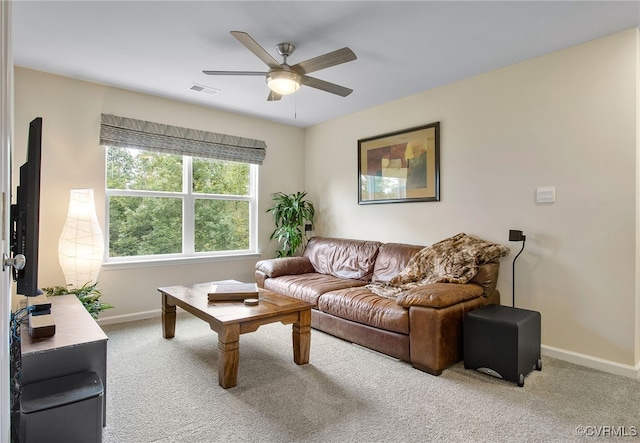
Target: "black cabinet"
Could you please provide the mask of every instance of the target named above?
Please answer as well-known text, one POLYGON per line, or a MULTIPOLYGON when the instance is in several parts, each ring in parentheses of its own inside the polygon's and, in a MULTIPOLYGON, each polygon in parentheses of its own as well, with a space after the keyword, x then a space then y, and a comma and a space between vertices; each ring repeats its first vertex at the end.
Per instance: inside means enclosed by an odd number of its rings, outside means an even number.
MULTIPOLYGON (((51 312, 55 320, 56 330, 53 336, 35 339, 30 337, 25 323, 21 332, 21 384, 23 392, 27 392, 26 403, 22 411, 23 431, 29 434, 25 441, 45 441, 50 435, 45 432, 46 426, 42 427, 43 423, 68 423, 67 427, 77 435, 93 434, 93 423, 98 422, 104 426, 106 422, 107 356, 107 337, 99 326, 74 294, 48 297, 51 302, 51 312), (51 390, 56 394, 52 396, 44 395, 51 390), (66 387, 64 392, 55 392, 62 387, 66 387), (70 422, 78 426, 74 432, 70 422), (73 420, 79 417, 82 412, 82 420, 73 420), (68 417, 69 421, 65 421, 60 417, 68 417), (89 386, 97 392, 90 391, 89 386), (79 379, 75 377, 90 377, 79 379), (72 402, 67 400, 74 397, 72 402)), ((100 441, 102 428, 98 430, 97 439, 83 438, 83 442, 100 441)))

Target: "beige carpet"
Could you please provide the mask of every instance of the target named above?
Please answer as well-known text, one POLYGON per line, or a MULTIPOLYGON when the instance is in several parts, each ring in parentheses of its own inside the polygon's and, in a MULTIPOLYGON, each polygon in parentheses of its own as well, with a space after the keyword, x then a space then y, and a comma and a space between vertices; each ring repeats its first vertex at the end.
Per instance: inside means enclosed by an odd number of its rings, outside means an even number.
POLYGON ((310 364, 298 366, 292 361, 291 326, 279 324, 263 326, 256 332, 241 336, 238 386, 224 391, 217 383, 217 337, 204 322, 185 314, 178 317, 176 337, 168 341, 162 338, 160 318, 103 327, 108 336, 108 379, 107 424, 102 435, 105 443, 180 442, 298 442, 416 442, 437 441, 458 442, 607 441, 640 441, 640 382, 548 358, 543 358, 543 371, 532 371, 522 387, 464 368, 461 362, 436 377, 417 370, 408 365, 355 346, 312 329, 310 364), (608 434, 604 440, 596 435, 608 434))

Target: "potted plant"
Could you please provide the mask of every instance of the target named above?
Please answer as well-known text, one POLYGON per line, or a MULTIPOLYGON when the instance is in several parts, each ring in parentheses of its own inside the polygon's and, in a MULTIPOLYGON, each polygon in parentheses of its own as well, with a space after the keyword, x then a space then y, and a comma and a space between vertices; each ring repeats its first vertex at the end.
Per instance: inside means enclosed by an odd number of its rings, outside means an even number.
POLYGON ((279 192, 272 194, 275 205, 266 211, 273 214, 274 220, 276 227, 270 236, 270 240, 277 239, 279 247, 277 251, 277 257, 290 257, 295 255, 297 251, 304 243, 305 239, 304 230, 304 226, 307 222, 312 224, 315 213, 314 205, 309 201, 305 200, 306 192, 297 192, 293 194, 287 194, 279 192))
POLYGON ((64 287, 60 286, 46 287, 41 289, 46 293, 47 296, 54 296, 70 294, 75 294, 94 319, 97 319, 101 311, 115 307, 98 299, 103 295, 97 287, 97 283, 88 282, 79 288, 74 288, 70 286, 64 287))

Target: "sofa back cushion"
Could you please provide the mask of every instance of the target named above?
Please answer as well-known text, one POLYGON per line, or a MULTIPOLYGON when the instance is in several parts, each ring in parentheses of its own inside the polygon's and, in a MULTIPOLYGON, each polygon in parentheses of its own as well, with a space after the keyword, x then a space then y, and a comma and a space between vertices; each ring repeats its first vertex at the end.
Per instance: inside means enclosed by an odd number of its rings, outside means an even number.
POLYGON ((500 263, 496 261, 497 262, 493 262, 482 264, 484 265, 479 266, 477 274, 469 281, 472 283, 476 283, 483 287, 485 296, 491 295, 496 289, 498 277, 500 263))
POLYGON ((379 248, 382 243, 375 241, 369 241, 320 237, 312 237, 308 242, 303 255, 308 257, 317 273, 331 275, 336 277, 370 281, 373 273, 379 248))
POLYGON ((388 282, 402 271, 406 266, 412 256, 423 248, 423 246, 394 243, 385 243, 380 246, 373 273, 372 280, 373 283, 380 282, 388 282))

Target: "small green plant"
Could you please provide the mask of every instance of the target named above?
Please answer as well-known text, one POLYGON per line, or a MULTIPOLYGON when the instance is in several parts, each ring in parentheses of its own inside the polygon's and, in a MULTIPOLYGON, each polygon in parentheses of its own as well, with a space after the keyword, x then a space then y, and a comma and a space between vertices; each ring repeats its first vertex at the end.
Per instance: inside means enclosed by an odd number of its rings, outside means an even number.
POLYGON ((98 299, 103 295, 97 287, 97 282, 91 285, 91 282, 86 282, 81 288, 74 288, 70 285, 66 287, 60 286, 46 287, 42 289, 47 296, 56 296, 70 294, 75 294, 94 319, 97 319, 101 312, 107 309, 113 308, 115 307, 98 299))
POLYGON ((289 257, 294 256, 299 248, 303 245, 305 240, 304 231, 304 224, 307 222, 312 224, 315 213, 314 205, 309 201, 305 200, 306 192, 298 192, 294 194, 286 194, 279 192, 271 195, 276 205, 266 211, 273 214, 274 220, 276 227, 270 236, 270 240, 277 239, 279 248, 277 251, 277 257, 289 257))

